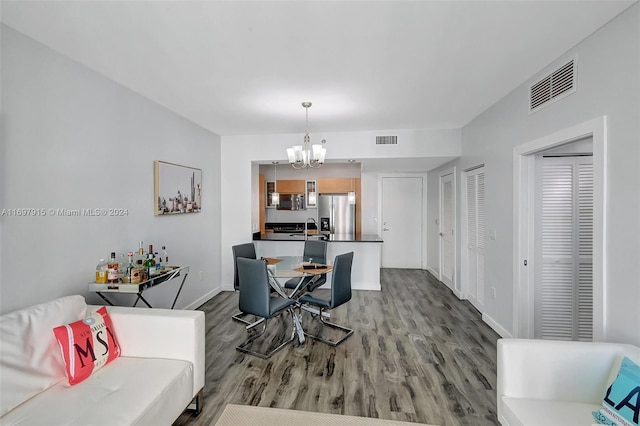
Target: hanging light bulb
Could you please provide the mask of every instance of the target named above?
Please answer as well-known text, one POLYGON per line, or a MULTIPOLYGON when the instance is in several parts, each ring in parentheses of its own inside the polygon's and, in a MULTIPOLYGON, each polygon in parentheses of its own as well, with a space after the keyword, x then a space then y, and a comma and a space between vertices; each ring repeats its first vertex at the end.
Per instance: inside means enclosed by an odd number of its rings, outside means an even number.
MULTIPOLYGON (((351 188, 352 190, 348 192, 348 203, 353 205, 356 204, 356 194, 354 186, 354 179, 352 175, 351 180, 351 188)), ((354 164, 355 162, 356 161, 351 159, 347 161, 350 162, 348 163, 354 164)))
POLYGON ((274 192, 271 194, 272 204, 276 206, 279 205, 279 194, 277 191, 277 165, 280 163, 277 161, 273 161, 274 167, 274 192))

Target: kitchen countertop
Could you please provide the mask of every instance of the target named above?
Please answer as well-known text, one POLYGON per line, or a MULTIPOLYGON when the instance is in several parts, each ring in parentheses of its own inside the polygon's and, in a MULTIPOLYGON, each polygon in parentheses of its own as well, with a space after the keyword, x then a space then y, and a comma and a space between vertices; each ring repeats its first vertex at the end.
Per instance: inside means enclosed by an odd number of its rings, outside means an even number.
MULTIPOLYGON (((356 234, 355 236, 352 234, 331 234, 326 241, 329 242, 369 242, 382 243, 383 241, 379 235, 375 234, 356 234)), ((272 233, 261 234, 256 232, 253 236, 253 240, 260 241, 304 241, 305 239, 304 234, 272 233)), ((317 236, 310 235, 308 240, 314 240, 319 239, 317 236)))

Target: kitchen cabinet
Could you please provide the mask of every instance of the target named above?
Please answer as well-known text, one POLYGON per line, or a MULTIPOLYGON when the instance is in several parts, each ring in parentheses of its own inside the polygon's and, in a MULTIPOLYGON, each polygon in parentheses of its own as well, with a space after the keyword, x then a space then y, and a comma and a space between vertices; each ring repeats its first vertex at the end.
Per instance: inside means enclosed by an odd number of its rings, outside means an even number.
POLYGON ((317 205, 317 200, 316 181, 314 180, 307 180, 306 183, 306 199, 307 207, 310 208, 315 208, 317 205))
POLYGON ((272 199, 272 193, 275 192, 275 182, 273 181, 266 181, 265 187, 265 207, 268 208, 276 208, 275 204, 273 204, 272 199))
POLYGON ((277 180, 277 189, 278 193, 285 194, 305 194, 306 190, 306 184, 305 180, 277 180))
POLYGON ((322 178, 318 180, 318 185, 317 183, 319 193, 346 193, 352 191, 358 191, 360 179, 358 178, 322 178))
POLYGON ((276 208, 276 205, 272 201, 272 193, 276 191, 280 194, 306 194, 306 180, 278 180, 276 186, 276 182, 272 181, 266 181, 265 186, 265 208, 276 208))

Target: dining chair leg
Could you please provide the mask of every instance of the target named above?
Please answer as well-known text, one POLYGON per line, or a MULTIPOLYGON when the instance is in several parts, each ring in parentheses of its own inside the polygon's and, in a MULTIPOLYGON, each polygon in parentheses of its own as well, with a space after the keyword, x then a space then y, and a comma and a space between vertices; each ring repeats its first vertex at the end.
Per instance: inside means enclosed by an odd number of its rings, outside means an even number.
POLYGON ((245 327, 248 332, 249 332, 255 327, 260 324, 264 322, 266 322, 266 318, 259 317, 255 317, 258 319, 255 322, 251 323, 250 323, 245 327))
MULTIPOLYGON (((249 345, 265 333, 266 329, 267 320, 263 318, 263 325, 261 330, 247 339, 247 340, 236 347, 236 350, 245 353, 264 359, 267 359, 290 343, 295 339, 295 327, 294 327, 290 338, 282 343, 271 351, 267 353, 263 353, 255 351, 248 349, 249 345)), ((247 330, 253 328, 253 324, 250 328, 248 325, 247 330)), ((257 321, 254 325, 256 325, 262 321, 257 321)))
POLYGON ((331 328, 339 330, 345 333, 341 338, 336 341, 332 341, 321 337, 313 335, 305 331, 305 335, 312 339, 317 340, 334 347, 338 346, 341 343, 353 334, 354 330, 338 324, 332 323, 326 320, 324 315, 321 314, 325 311, 321 308, 319 316, 321 324, 331 328))
POLYGON ((250 321, 248 318, 252 317, 252 315, 241 312, 238 313, 232 316, 232 319, 238 322, 240 322, 246 325, 252 324, 256 321, 250 321))

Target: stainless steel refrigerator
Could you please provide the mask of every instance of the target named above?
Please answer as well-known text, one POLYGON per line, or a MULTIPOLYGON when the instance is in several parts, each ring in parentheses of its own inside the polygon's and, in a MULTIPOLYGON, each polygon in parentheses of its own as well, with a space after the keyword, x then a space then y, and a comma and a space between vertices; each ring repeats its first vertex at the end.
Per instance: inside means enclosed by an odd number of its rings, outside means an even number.
POLYGON ((321 233, 342 234, 355 234, 355 204, 349 204, 347 194, 320 194, 318 198, 318 214, 321 233))

